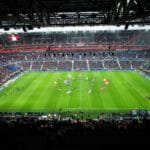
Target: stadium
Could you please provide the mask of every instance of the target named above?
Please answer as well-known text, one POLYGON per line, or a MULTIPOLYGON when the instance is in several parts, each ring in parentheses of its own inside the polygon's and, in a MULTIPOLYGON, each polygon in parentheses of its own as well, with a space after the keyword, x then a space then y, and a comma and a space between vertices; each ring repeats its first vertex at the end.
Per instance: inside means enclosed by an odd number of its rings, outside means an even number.
POLYGON ((1 141, 10 143, 3 145, 7 148, 24 149, 32 148, 33 144, 38 149, 61 146, 65 144, 74 145, 106 144, 131 143, 135 143, 128 137, 130 136, 137 141, 141 142, 143 138, 145 143, 150 135, 150 53, 150 3, 146 0, 141 1, 139 0, 127 0, 123 1, 119 0, 56 0, 32 0, 21 1, 17 0, 7 1, 0 2, 0 101, 0 133, 2 136, 1 141), (127 139, 121 135, 126 135, 127 139), (10 134, 9 139, 6 135, 10 134))

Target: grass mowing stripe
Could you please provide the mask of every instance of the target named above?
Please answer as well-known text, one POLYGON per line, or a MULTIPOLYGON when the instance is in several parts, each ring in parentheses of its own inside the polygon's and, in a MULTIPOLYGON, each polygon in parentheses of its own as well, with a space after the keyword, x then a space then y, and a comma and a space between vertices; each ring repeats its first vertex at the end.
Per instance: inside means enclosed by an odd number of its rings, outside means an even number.
POLYGON ((120 108, 124 108, 125 105, 126 108, 130 108, 129 104, 126 99, 127 99, 126 95, 123 94, 128 92, 128 89, 126 87, 126 82, 123 81, 125 81, 122 75, 123 74, 118 74, 118 76, 114 78, 116 79, 112 82, 114 82, 114 86, 113 89, 115 87, 117 89, 117 93, 113 95, 115 95, 119 97, 120 98, 121 106, 118 107, 120 108), (121 92, 124 91, 124 93, 121 92))
POLYGON ((135 85, 133 81, 133 78, 130 78, 130 75, 128 75, 128 78, 126 78, 127 76, 122 75, 122 76, 124 79, 126 83, 125 86, 128 91, 127 90, 128 94, 129 92, 128 97, 131 95, 131 98, 128 98, 130 101, 134 100, 134 107, 139 108, 143 108, 143 105, 141 101, 140 103, 140 99, 143 99, 143 96, 136 90, 135 85))
MULTIPOLYGON (((44 105, 47 99, 47 95, 48 95, 47 89, 49 85, 49 84, 46 83, 48 82, 47 77, 50 75, 46 73, 40 76, 42 77, 39 79, 39 83, 36 89, 35 90, 36 94, 37 93, 37 96, 35 100, 34 99, 34 104, 33 102, 31 106, 30 104, 31 109, 35 111, 39 111, 44 110, 46 109, 44 105), (36 92, 37 90, 38 92, 36 92)), ((34 96, 35 98, 35 95, 34 96)))
POLYGON ((38 107, 40 108, 41 99, 42 97, 43 101, 43 109, 50 111, 53 110, 53 112, 56 108, 56 106, 58 102, 59 101, 55 101, 54 97, 53 99, 55 92, 55 88, 53 87, 54 85, 55 78, 56 74, 51 74, 51 76, 47 75, 47 79, 46 77, 48 83, 47 86, 47 90, 45 90, 45 91, 41 96, 41 98, 39 97, 38 102, 38 107), (43 99, 44 97, 46 99, 43 99))
POLYGON ((128 82, 132 82, 132 80, 128 79, 128 75, 124 76, 124 74, 120 74, 119 76, 118 74, 118 78, 121 80, 119 81, 120 83, 120 85, 119 84, 119 82, 118 84, 117 81, 116 82, 117 84, 116 85, 118 85, 119 85, 119 87, 121 93, 119 94, 122 94, 122 99, 125 107, 128 106, 128 108, 133 108, 137 107, 138 103, 137 105, 137 101, 134 101, 134 105, 132 105, 132 101, 135 99, 133 93, 133 89, 131 88, 126 80, 127 79, 130 81, 128 82), (124 91, 124 93, 121 92, 124 91), (127 95, 125 94, 128 93, 127 95))
POLYGON ((34 80, 33 78, 29 78, 30 86, 27 87, 25 91, 21 96, 20 98, 19 96, 20 101, 22 101, 21 105, 20 110, 28 111, 32 110, 32 108, 37 99, 37 98, 39 95, 40 89, 39 92, 37 92, 38 90, 39 85, 41 84, 41 80, 43 77, 43 75, 37 76, 35 75, 37 74, 33 74, 34 76, 34 80))

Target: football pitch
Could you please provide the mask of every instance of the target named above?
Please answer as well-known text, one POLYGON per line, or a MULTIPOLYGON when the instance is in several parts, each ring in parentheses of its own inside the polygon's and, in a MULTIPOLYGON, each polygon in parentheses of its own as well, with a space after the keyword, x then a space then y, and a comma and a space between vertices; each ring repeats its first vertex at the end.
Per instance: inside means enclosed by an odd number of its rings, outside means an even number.
POLYGON ((133 71, 77 71, 71 72, 26 72, 11 83, 7 85, 4 89, 0 91, 0 112, 56 112, 61 110, 64 111, 113 111, 128 111, 132 109, 145 109, 150 110, 150 99, 146 98, 150 95, 150 81, 142 75, 137 72, 133 71))

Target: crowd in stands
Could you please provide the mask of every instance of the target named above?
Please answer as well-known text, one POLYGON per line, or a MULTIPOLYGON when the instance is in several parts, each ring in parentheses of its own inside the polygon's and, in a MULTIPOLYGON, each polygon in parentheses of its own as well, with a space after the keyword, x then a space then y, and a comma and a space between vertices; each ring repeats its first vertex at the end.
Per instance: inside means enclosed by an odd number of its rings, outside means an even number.
POLYGON ((7 139, 9 141, 8 139, 12 140, 13 142, 20 141, 28 142, 33 145, 34 143, 33 141, 30 143, 28 138, 35 136, 37 137, 36 140, 39 139, 38 141, 43 142, 42 138, 46 142, 42 144, 52 144, 56 145, 61 144, 84 144, 88 145, 93 144, 122 144, 120 143, 127 144, 137 144, 137 142, 147 142, 150 135, 150 124, 149 115, 139 116, 132 116, 128 114, 114 114, 116 113, 109 114, 103 118, 103 116, 103 114, 100 114, 101 117, 96 118, 98 119, 92 119, 88 118, 83 120, 84 119, 78 119, 78 117, 74 118, 70 117, 67 119, 62 118, 61 114, 47 114, 47 115, 40 113, 9 113, 11 114, 5 113, 0 113, 0 133, 2 138, 1 142, 7 139), (143 139, 144 141, 141 140, 145 135, 147 139, 143 139), (13 141, 14 139, 17 141, 13 141))
POLYGON ((131 61, 121 61, 119 62, 120 64, 122 69, 129 69, 130 68, 131 70, 131 61))
POLYGON ((150 63, 146 62, 147 63, 143 63, 143 68, 147 70, 150 70, 150 63))
POLYGON ((87 62, 85 61, 74 61, 74 70, 87 70, 87 62))
POLYGON ((7 80, 7 75, 9 74, 6 69, 2 66, 0 66, 0 82, 8 81, 7 80))
POLYGON ((144 61, 132 61, 132 67, 135 69, 139 69, 143 66, 141 65, 144 64, 144 61))
POLYGON ((30 70, 31 62, 23 62, 22 65, 23 70, 30 70))
POLYGON ((96 61, 92 60, 94 61, 89 61, 89 66, 91 69, 92 70, 99 70, 104 69, 102 61, 96 61))
POLYGON ((149 40, 148 40, 150 36, 150 32, 148 31, 140 31, 136 30, 132 31, 124 31, 114 32, 106 31, 86 32, 61 32, 39 33, 18 33, 18 36, 22 37, 17 41, 13 42, 8 39, 8 35, 4 33, 0 39, 0 46, 8 47, 17 46, 21 46, 34 45, 38 46, 45 45, 57 45, 61 46, 65 45, 72 46, 82 45, 101 44, 110 44, 112 45, 116 43, 116 44, 133 45, 148 45, 150 44, 149 40))
POLYGON ((41 70, 41 66, 42 68, 41 64, 43 64, 39 61, 34 61, 34 63, 33 61, 31 66, 32 68, 30 69, 35 70, 41 70))
POLYGON ((119 67, 116 60, 105 60, 104 63, 105 68, 108 69, 118 69, 119 67))
POLYGON ((72 68, 72 61, 59 61, 57 69, 60 70, 71 70, 72 68))
POLYGON ((41 69, 45 71, 46 70, 56 70, 57 66, 57 61, 47 61, 43 62, 43 69, 41 69))
POLYGON ((45 70, 43 71, 50 70, 93 70, 112 69, 116 70, 123 69, 127 70, 132 69, 136 69, 138 70, 144 68, 149 68, 150 61, 150 51, 148 50, 143 50, 134 51, 136 50, 120 51, 102 51, 94 50, 92 51, 54 51, 24 52, 16 53, 18 52, 10 53, 2 53, 0 56, 0 64, 1 68, 0 82, 4 81, 3 82, 8 80, 8 76, 10 76, 11 72, 5 66, 9 65, 14 63, 19 65, 21 69, 20 68, 21 71, 40 70, 40 71, 45 70))
MULTIPOLYGON (((3 83, 7 81, 16 75, 14 74, 16 73, 12 73, 14 72, 6 68, 6 66, 0 66, 0 83, 3 83)), ((18 73, 17 71, 16 74, 18 73)))

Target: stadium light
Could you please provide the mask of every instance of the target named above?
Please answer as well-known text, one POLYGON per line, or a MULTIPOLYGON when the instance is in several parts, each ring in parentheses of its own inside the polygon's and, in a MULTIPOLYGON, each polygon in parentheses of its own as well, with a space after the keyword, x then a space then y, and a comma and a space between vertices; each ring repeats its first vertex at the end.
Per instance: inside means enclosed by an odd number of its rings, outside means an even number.
POLYGON ((9 27, 5 27, 4 29, 5 31, 9 31, 9 27))
POLYGON ((125 26, 125 30, 128 30, 129 24, 126 24, 125 26))
MULTIPOLYGON (((44 27, 38 28, 40 27, 33 28, 33 30, 28 30, 28 32, 25 26, 22 27, 22 29, 16 29, 10 28, 9 31, 5 31, 4 29, 0 29, 0 34, 6 33, 10 34, 11 33, 21 33, 26 32, 30 33, 41 32, 49 33, 50 32, 73 32, 71 31, 75 32, 84 31, 82 32, 87 31, 95 32, 98 31, 112 31, 112 32, 114 31, 125 30, 125 26, 123 25, 118 26, 116 25, 117 26, 108 25, 102 26, 103 25, 99 26, 73 26, 57 27, 44 27)), ((128 30, 150 30, 150 25, 141 26, 139 25, 129 26, 128 24, 128 30)), ((127 29, 127 26, 126 27, 127 29)))
POLYGON ((22 28, 24 32, 27 32, 27 30, 25 26, 22 27, 22 28))

